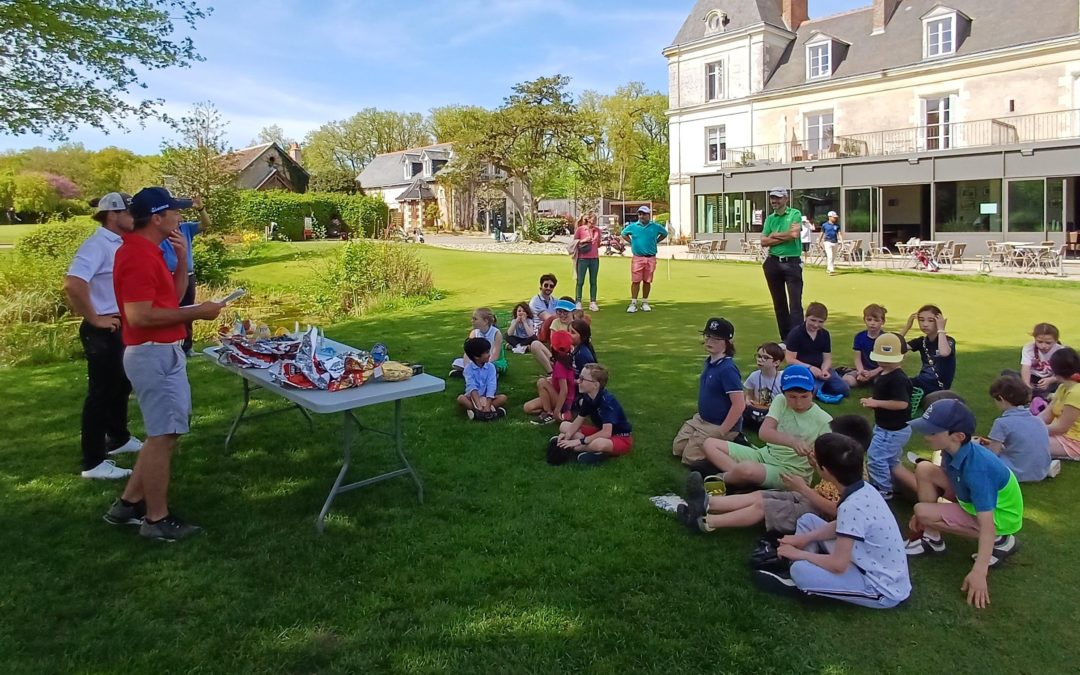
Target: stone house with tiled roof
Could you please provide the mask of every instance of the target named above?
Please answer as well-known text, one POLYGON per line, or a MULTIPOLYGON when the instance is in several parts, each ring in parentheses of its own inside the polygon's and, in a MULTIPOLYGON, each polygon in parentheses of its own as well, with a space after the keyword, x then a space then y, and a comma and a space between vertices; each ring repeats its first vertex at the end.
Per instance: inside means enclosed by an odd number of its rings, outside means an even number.
POLYGON ((233 183, 238 189, 259 190, 283 190, 300 193, 306 192, 310 176, 302 164, 301 146, 294 142, 287 151, 275 142, 261 144, 229 152, 222 156, 222 161, 229 170, 237 175, 233 183))
POLYGON ((889 246, 911 237, 969 242, 978 254, 988 240, 1047 240, 1061 243, 1080 220, 1080 1, 1071 0, 870 0, 870 6, 822 18, 809 18, 807 0, 698 0, 670 46, 663 51, 669 65, 670 177, 672 222, 685 234, 701 238, 751 238, 760 232, 770 186, 791 188, 794 206, 816 221, 835 209, 849 238, 863 238, 867 246, 889 246))

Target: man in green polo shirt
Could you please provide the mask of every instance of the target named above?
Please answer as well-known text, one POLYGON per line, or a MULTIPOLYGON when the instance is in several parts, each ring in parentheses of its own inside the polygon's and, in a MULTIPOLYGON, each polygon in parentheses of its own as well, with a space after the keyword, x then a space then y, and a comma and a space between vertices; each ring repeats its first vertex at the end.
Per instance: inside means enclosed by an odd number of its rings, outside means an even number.
POLYGON ((783 343, 793 327, 803 322, 802 293, 803 288, 802 267, 802 252, 800 239, 802 215, 799 211, 788 206, 788 191, 784 188, 775 188, 768 193, 772 213, 766 218, 762 232, 761 245, 770 249, 763 266, 763 270, 772 299, 780 339, 783 343))

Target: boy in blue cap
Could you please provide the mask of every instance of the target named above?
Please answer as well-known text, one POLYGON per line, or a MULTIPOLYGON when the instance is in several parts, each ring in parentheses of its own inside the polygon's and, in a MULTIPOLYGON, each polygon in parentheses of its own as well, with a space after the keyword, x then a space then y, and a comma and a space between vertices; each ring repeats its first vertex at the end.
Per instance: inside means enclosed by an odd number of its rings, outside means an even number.
POLYGON ((806 366, 796 365, 784 369, 781 380, 782 397, 774 399, 758 434, 766 446, 760 449, 717 439, 707 439, 703 445, 707 459, 722 472, 723 482, 728 485, 774 489, 787 489, 781 477, 787 474, 799 476, 808 482, 812 478, 813 470, 808 457, 812 453, 814 440, 828 431, 832 417, 814 403, 814 377, 806 366))
POLYGON ((1015 535, 1022 527, 1023 501, 1018 480, 998 456, 972 441, 976 426, 975 416, 961 401, 949 399, 934 402, 920 418, 908 423, 913 430, 924 435, 930 448, 942 452, 942 467, 927 461, 917 463, 915 473, 919 502, 915 506, 910 526, 913 536, 905 549, 909 556, 945 552, 945 545, 940 532, 947 532, 978 540, 978 551, 974 556, 974 564, 960 588, 967 594, 968 603, 982 609, 990 602, 987 575, 989 569, 999 565, 1019 547, 1015 535), (947 499, 949 503, 939 503, 939 497, 947 499))

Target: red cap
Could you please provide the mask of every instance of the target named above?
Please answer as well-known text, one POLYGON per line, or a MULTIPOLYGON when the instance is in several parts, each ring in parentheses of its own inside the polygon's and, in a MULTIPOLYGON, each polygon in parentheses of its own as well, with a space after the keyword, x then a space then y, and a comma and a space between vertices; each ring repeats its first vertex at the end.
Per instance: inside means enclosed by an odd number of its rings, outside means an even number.
POLYGON ((552 332, 550 339, 551 347, 554 352, 561 353, 569 353, 572 349, 572 339, 569 331, 558 330, 552 332))

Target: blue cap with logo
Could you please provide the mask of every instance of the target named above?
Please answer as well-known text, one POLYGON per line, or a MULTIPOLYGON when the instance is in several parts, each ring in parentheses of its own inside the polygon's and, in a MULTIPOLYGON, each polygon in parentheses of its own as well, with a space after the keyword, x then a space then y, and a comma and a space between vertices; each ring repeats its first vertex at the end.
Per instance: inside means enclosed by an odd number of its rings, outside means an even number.
POLYGON ((954 399, 946 399, 937 401, 928 407, 922 416, 909 422, 909 427, 923 435, 931 435, 943 432, 952 433, 963 433, 970 437, 975 434, 976 424, 976 419, 973 413, 962 401, 954 399))
POLYGON ((129 211, 134 218, 143 218, 169 210, 178 210, 191 208, 193 204, 192 200, 176 198, 165 187, 148 187, 142 189, 132 197, 129 207, 129 211))
POLYGON ((576 308, 576 303, 566 300, 559 300, 556 304, 555 309, 558 311, 562 311, 573 312, 576 308))
POLYGON ((814 391, 815 387, 815 380, 809 368, 801 365, 793 365, 783 369, 781 377, 781 390, 785 392, 794 389, 800 389, 810 392, 814 391))

